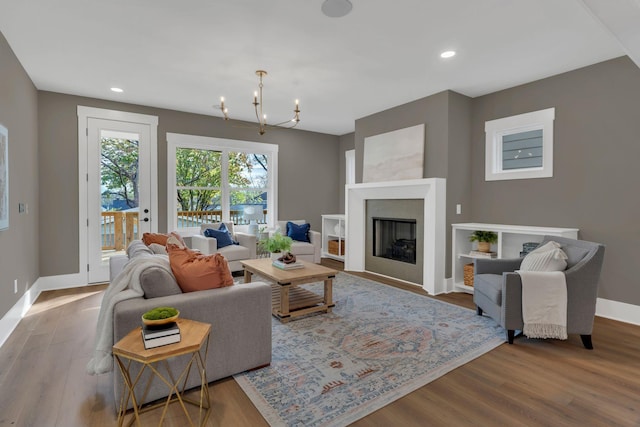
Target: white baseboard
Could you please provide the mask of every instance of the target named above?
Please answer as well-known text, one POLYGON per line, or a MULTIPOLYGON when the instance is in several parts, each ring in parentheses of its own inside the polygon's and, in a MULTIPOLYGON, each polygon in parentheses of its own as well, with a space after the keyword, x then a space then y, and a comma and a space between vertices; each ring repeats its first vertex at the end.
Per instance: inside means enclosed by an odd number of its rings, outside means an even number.
MULTIPOLYGON (((41 292, 49 290, 63 289, 86 286, 86 276, 78 274, 41 277, 33 285, 0 320, 0 347, 1 347, 36 300, 41 292)), ((640 325, 640 306, 599 298, 598 297, 596 307, 596 315, 602 317, 633 324, 640 325)), ((445 289, 450 289, 448 280, 453 279, 445 279, 446 283, 445 289)))
POLYGON ((78 274, 42 277, 35 282, 16 303, 0 320, 0 348, 4 344, 18 324, 37 299, 41 292, 49 290, 79 287, 87 285, 85 278, 78 274))
POLYGON ((614 320, 620 321, 637 325, 640 325, 640 306, 631 304, 598 298, 596 305, 596 315, 614 320))

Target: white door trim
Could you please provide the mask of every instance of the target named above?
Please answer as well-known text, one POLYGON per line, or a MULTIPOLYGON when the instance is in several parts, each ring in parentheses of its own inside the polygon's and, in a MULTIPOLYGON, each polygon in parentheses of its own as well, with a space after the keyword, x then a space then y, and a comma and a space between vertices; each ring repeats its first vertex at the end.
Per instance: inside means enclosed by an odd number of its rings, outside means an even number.
MULTIPOLYGON (((87 177, 88 172, 86 159, 88 154, 88 126, 87 122, 89 118, 112 120, 144 124, 149 125, 150 133, 150 155, 151 175, 150 210, 158 219, 157 162, 157 133, 158 117, 154 116, 77 105, 78 123, 78 187, 79 203, 78 207, 79 217, 79 261, 78 278, 88 284, 88 274, 87 270, 88 260, 88 232, 87 228, 88 210, 87 206, 88 202, 87 197, 88 188, 87 177)), ((152 232, 157 232, 157 220, 151 223, 152 232)))

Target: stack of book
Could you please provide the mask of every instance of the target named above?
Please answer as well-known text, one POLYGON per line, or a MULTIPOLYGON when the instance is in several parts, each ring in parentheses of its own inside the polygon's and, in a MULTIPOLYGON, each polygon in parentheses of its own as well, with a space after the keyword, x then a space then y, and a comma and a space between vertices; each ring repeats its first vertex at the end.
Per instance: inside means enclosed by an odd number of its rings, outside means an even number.
POLYGON ((496 258, 498 253, 494 252, 483 252, 475 250, 471 250, 468 255, 473 257, 480 258, 496 258))
POLYGON ((142 330, 142 336, 145 349, 149 349, 174 343, 180 342, 181 338, 179 327, 176 322, 173 322, 162 325, 156 325, 152 326, 148 325, 143 325, 142 330))
POLYGON ((303 268, 304 266, 301 262, 285 263, 281 261, 275 260, 272 263, 273 266, 280 269, 287 270, 303 268))

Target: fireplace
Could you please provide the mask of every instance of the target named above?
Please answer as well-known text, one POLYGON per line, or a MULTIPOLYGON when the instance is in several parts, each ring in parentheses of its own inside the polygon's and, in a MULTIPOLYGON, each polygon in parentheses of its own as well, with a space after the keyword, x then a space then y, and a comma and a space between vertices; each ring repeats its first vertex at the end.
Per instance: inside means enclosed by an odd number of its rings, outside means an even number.
POLYGON ((366 270, 375 273, 421 285, 423 284, 424 248, 424 201, 417 199, 370 199, 365 202, 366 207, 365 264, 366 270))
POLYGON ((444 275, 446 239, 446 180, 441 178, 422 179, 387 182, 350 184, 345 189, 346 202, 345 207, 347 240, 345 259, 345 271, 365 271, 391 277, 422 286, 424 290, 431 294, 439 294, 448 290, 444 275), (373 256, 372 218, 416 219, 416 265, 400 261, 373 256), (372 202, 392 205, 397 211, 383 212, 372 206, 372 202), (419 210, 411 214, 405 207, 407 202, 415 203, 419 210), (410 270, 415 270, 409 275, 405 274, 410 270))
POLYGON ((416 234, 416 219, 407 219, 385 218, 373 217, 373 256, 380 257, 416 265, 416 251, 417 247, 416 234))

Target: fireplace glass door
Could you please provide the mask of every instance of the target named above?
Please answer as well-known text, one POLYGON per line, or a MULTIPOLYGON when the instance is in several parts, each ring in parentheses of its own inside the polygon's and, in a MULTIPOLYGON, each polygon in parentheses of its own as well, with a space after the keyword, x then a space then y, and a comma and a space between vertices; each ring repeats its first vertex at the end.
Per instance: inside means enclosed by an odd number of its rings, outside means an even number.
POLYGON ((416 264, 416 220, 407 219, 385 218, 381 218, 373 217, 373 255, 375 256, 412 264, 416 264))

